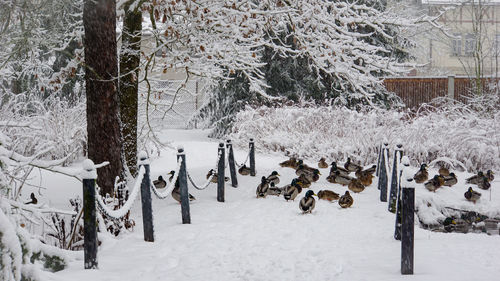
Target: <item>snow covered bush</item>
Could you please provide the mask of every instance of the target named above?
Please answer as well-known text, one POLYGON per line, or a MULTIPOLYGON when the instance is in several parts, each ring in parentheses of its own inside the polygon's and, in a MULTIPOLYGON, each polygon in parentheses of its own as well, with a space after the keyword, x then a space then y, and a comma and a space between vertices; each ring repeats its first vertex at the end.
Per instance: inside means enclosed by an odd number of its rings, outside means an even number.
POLYGON ((237 114, 233 130, 229 137, 237 144, 246 146, 249 138, 255 138, 257 149, 267 152, 281 152, 285 155, 291 155, 316 161, 321 157, 342 162, 348 157, 365 165, 376 163, 377 149, 381 143, 387 141, 391 148, 398 143, 403 144, 405 153, 412 159, 414 165, 424 162, 428 163, 437 159, 448 159, 459 167, 462 166, 471 171, 490 169, 500 170, 500 111, 491 111, 487 113, 475 110, 470 106, 458 102, 448 103, 438 101, 442 106, 423 105, 417 112, 401 112, 379 109, 356 111, 340 107, 313 106, 309 107, 286 106, 281 108, 260 107, 256 109, 249 108, 237 114))

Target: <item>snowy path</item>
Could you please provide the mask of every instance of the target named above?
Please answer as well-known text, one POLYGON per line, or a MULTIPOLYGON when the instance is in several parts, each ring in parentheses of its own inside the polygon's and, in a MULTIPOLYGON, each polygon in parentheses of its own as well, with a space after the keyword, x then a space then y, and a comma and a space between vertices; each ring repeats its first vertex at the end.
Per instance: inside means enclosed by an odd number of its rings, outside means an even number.
MULTIPOLYGON (((386 203, 379 202, 375 183, 360 194, 354 194, 354 206, 349 209, 341 209, 337 203, 318 201, 313 215, 301 215, 298 206, 298 202, 303 193, 293 202, 287 202, 281 197, 255 198, 255 189, 261 176, 276 170, 281 174, 281 187, 295 176, 293 170, 279 167, 278 163, 283 160, 283 156, 257 154, 257 177, 239 177, 239 188, 234 188, 226 183, 226 203, 216 202, 216 187, 215 183, 202 192, 190 187, 190 191, 197 199, 191 206, 191 225, 181 225, 180 205, 172 199, 160 200, 154 199, 155 243, 143 242, 142 225, 139 201, 135 204, 133 212, 137 225, 134 232, 119 239, 106 240, 98 252, 99 270, 83 270, 83 261, 75 261, 64 271, 47 275, 47 279, 64 281, 71 280, 250 280, 496 280, 500 274, 500 236, 488 236, 484 234, 449 234, 433 233, 416 227, 415 256, 415 276, 400 276, 400 243, 393 239, 394 215, 388 212, 386 203)), ((204 138, 199 131, 168 131, 186 150, 188 169, 196 181, 203 183, 208 170, 215 162, 218 143, 204 138)), ((170 154, 152 162, 152 175, 165 174, 175 167, 174 153, 170 154)), ((315 192, 327 188, 343 194, 346 188, 326 182, 326 168, 319 182, 311 186, 315 192)), ((236 150, 236 161, 244 160, 247 151, 236 150)))

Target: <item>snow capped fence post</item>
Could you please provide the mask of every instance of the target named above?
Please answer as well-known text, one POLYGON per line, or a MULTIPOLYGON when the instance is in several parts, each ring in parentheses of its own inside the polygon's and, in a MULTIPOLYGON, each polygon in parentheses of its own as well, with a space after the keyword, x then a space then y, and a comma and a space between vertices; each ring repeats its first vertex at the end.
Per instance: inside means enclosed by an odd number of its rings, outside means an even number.
POLYGON ((178 148, 177 161, 182 160, 181 164, 178 177, 180 192, 181 202, 181 206, 182 220, 183 224, 190 224, 191 221, 190 216, 189 195, 187 181, 185 155, 183 147, 179 146, 178 148))
POLYGON ((382 157, 380 163, 380 169, 378 181, 378 188, 380 191, 380 201, 383 202, 387 202, 387 183, 388 185, 387 171, 388 151, 388 145, 386 142, 383 149, 382 150, 382 157))
POLYGON ((382 144, 379 145, 378 153, 377 164, 376 171, 376 175, 378 178, 380 171, 380 164, 383 153, 382 154, 383 148, 382 144))
POLYGON ((401 161, 402 167, 398 184, 397 195, 396 211, 395 228, 394 238, 397 240, 401 240, 401 224, 402 220, 401 215, 401 206, 402 208, 401 199, 401 179, 405 179, 409 177, 413 177, 411 175, 411 171, 409 170, 409 166, 410 162, 408 157, 407 156, 403 156, 401 161))
POLYGON ((414 215, 415 195, 415 191, 413 179, 411 175, 406 175, 405 182, 402 189, 402 207, 401 248, 401 274, 405 275, 409 275, 413 274, 414 260, 414 215))
POLYGON ((83 163, 83 204, 84 228, 84 269, 97 269, 98 265, 97 258, 97 239, 96 216, 96 195, 95 184, 97 177, 97 173, 93 161, 87 158, 83 163))
POLYGON ((254 140, 255 139, 251 138, 249 143, 249 147, 250 153, 249 151, 250 167, 250 174, 251 176, 255 176, 256 175, 255 166, 255 155, 254 140))
POLYGON ((393 167, 392 169, 391 184, 389 196, 389 200, 388 209, 390 212, 395 213, 396 211, 397 192, 399 183, 400 169, 400 162, 403 155, 402 144, 397 144, 394 153, 393 167))
POLYGON ((139 168, 143 164, 145 171, 141 184, 141 192, 142 214, 143 220, 144 240, 148 242, 154 242, 154 232, 152 211, 150 177, 150 165, 148 157, 146 151, 141 151, 138 157, 139 159, 138 164, 139 168))
POLYGON ((224 202, 224 191, 225 171, 225 152, 224 143, 219 143, 218 153, 219 155, 218 169, 217 176, 217 201, 220 202, 224 202))
POLYGON ((232 146, 231 140, 228 139, 226 145, 227 150, 228 148, 228 159, 230 171, 231 178, 231 182, 233 187, 237 187, 238 185, 237 177, 236 173, 234 157, 234 154, 232 146))

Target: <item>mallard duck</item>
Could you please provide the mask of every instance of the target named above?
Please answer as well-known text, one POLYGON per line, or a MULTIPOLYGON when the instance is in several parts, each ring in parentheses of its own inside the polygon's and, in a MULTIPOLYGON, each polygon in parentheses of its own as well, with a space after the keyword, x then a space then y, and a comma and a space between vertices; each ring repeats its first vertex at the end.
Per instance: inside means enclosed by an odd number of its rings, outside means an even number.
POLYGON ((337 200, 338 200, 340 196, 339 194, 334 192, 330 190, 320 190, 317 194, 318 198, 321 199, 330 201, 337 200))
POLYGON ((291 168, 296 169, 298 165, 297 163, 297 159, 294 157, 290 157, 290 159, 280 163, 278 164, 282 167, 287 167, 291 168))
POLYGON ((368 186, 372 184, 373 174, 367 171, 368 170, 363 170, 360 168, 358 168, 355 174, 356 176, 359 180, 364 186, 368 186))
POLYGON ((336 171, 338 171, 342 174, 346 176, 349 176, 350 172, 347 169, 340 167, 339 168, 334 160, 331 164, 330 172, 330 176, 331 175, 335 174, 336 171))
POLYGON ((444 184, 444 179, 443 177, 439 175, 435 175, 432 179, 428 181, 424 184, 425 188, 429 190, 434 192, 444 184))
POLYGON ((350 194, 349 191, 346 191, 344 195, 340 197, 339 202, 338 200, 339 205, 343 208, 347 208, 352 206, 353 202, 353 199, 350 194))
POLYGON ((488 170, 486 174, 486 178, 487 177, 489 182, 492 182, 494 179, 494 172, 492 170, 488 170))
POLYGON ((353 179, 352 179, 348 185, 348 189, 356 193, 358 193, 362 192, 365 188, 365 186, 359 179, 355 178, 353 179))
POLYGON ((423 164, 421 164, 419 171, 417 171, 413 177, 416 183, 423 183, 428 180, 428 171, 426 170, 427 166, 424 162, 423 164))
POLYGON ((370 168, 363 170, 367 173, 369 173, 373 175, 376 171, 377 165, 372 165, 370 168))
POLYGON ((257 186, 256 193, 256 197, 259 198, 265 198, 267 195, 268 190, 269 186, 269 184, 267 181, 265 176, 262 176, 261 181, 261 183, 257 186))
MULTIPOLYGON (((172 198, 176 200, 177 202, 181 203, 181 199, 180 188, 176 182, 176 185, 172 191, 171 194, 172 198)), ((190 201, 196 200, 194 196, 190 194, 188 194, 189 198, 189 202, 190 201)))
POLYGON ((483 178, 485 177, 482 171, 479 171, 477 174, 470 177, 466 179, 466 183, 471 184, 477 184, 482 181, 483 178))
POLYGON ((278 196, 279 197, 283 190, 281 189, 283 188, 276 187, 274 183, 272 182, 271 181, 267 194, 270 195, 278 196))
POLYGON ((477 185, 480 189, 487 190, 491 187, 491 185, 486 176, 484 176, 481 181, 477 183, 477 185))
POLYGON ((36 205, 38 202, 38 201, 34 193, 32 192, 30 195, 30 199, 32 199, 24 204, 32 204, 36 205))
POLYGON ((328 163, 327 165, 326 160, 323 156, 319 161, 318 163, 318 167, 322 169, 328 168, 328 163))
POLYGON ((321 174, 319 170, 318 169, 314 169, 312 173, 304 173, 304 176, 311 182, 315 182, 319 180, 321 174))
POLYGON ((153 181, 153 185, 154 185, 156 189, 161 189, 165 188, 167 183, 166 182, 161 175, 160 175, 157 180, 155 180, 153 181))
POLYGON ((296 184, 300 186, 302 188, 309 188, 311 185, 311 181, 303 174, 296 179, 296 184))
POLYGON ((285 186, 283 191, 283 195, 286 201, 290 200, 294 200, 299 193, 301 193, 302 189, 297 183, 295 178, 289 185, 285 186))
POLYGON ((456 175, 452 172, 448 175, 450 176, 444 176, 443 178, 444 182, 443 184, 444 186, 448 186, 450 187, 456 184, 457 183, 457 179, 456 175))
POLYGON ((246 176, 246 175, 250 175, 251 169, 244 164, 243 166, 238 169, 239 174, 246 176))
POLYGON ((464 193, 464 197, 469 201, 473 202, 475 204, 477 200, 479 200, 481 196, 481 193, 478 192, 473 190, 472 187, 468 187, 470 188, 464 193))
POLYGON ((444 176, 449 176, 450 174, 450 173, 449 169, 443 166, 440 166, 439 170, 438 171, 439 175, 444 176))
POLYGON ((296 173, 297 176, 300 176, 302 174, 313 174, 316 169, 312 168, 301 162, 303 160, 299 160, 299 164, 300 163, 297 168, 295 173, 296 173))
POLYGON ((274 183, 275 185, 279 183, 280 181, 279 176, 280 176, 277 171, 273 171, 267 178, 266 180, 270 183, 274 183))
POLYGON ((359 168, 361 167, 362 168, 361 166, 352 162, 350 157, 348 157, 347 160, 344 165, 344 168, 350 172, 354 172, 359 168))
POLYGON ((308 190, 305 195, 306 196, 302 198, 299 204, 299 206, 300 210, 304 213, 311 213, 315 206, 315 199, 311 196, 315 195, 313 191, 312 190, 308 190))
MULTIPOLYGON (((206 178, 209 179, 212 175, 213 173, 213 176, 211 180, 212 183, 217 183, 218 181, 218 174, 213 170, 215 169, 212 169, 207 173, 206 178)), ((229 177, 224 177, 224 181, 227 182, 229 181, 229 177)))
POLYGON ((327 177, 327 181, 331 182, 332 183, 336 183, 346 186, 344 185, 348 185, 353 178, 350 177, 343 174, 339 171, 337 170, 334 174, 327 177))

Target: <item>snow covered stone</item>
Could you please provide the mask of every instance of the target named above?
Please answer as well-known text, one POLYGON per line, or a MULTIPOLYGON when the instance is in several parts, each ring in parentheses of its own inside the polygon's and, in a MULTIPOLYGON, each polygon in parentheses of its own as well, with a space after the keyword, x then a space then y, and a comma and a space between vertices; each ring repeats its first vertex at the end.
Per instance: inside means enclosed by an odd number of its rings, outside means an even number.
POLYGON ((141 165, 149 165, 150 163, 147 153, 147 152, 143 150, 138 153, 138 163, 136 163, 140 166, 141 165))
POLYGON ((183 154, 184 152, 184 147, 181 145, 180 144, 177 148, 177 152, 180 154, 183 154))
POLYGON ((92 160, 88 159, 85 159, 82 164, 83 170, 81 176, 82 174, 82 179, 95 179, 97 178, 97 174, 94 162, 92 160))

